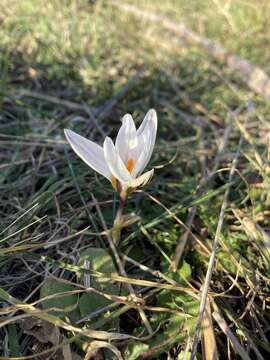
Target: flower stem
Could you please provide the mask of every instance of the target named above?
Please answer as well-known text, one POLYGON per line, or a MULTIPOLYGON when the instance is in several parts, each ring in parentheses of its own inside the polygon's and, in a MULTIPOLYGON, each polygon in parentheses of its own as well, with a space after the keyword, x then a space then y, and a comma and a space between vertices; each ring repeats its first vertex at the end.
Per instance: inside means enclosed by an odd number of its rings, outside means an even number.
POLYGON ((121 237, 121 233, 123 222, 123 212, 126 201, 126 197, 124 196, 120 196, 120 201, 119 208, 118 208, 114 222, 113 230, 112 232, 112 236, 114 244, 118 245, 119 242, 121 237))
MULTIPOLYGON (((124 266, 122 263, 116 247, 120 241, 121 237, 121 232, 123 225, 124 221, 123 216, 123 212, 126 201, 126 196, 120 196, 120 202, 119 207, 117 211, 112 232, 112 237, 108 236, 109 243, 119 270, 121 275, 127 277, 124 266)), ((149 334, 152 335, 153 331, 143 309, 139 307, 138 310, 141 318, 149 334)), ((132 285, 127 283, 127 286, 129 290, 132 301, 140 305, 143 300, 137 297, 134 289, 132 285)))
POLYGON ((115 222, 118 223, 120 222, 121 223, 123 212, 126 201, 126 197, 120 197, 120 201, 119 208, 118 207, 117 213, 115 218, 115 222))

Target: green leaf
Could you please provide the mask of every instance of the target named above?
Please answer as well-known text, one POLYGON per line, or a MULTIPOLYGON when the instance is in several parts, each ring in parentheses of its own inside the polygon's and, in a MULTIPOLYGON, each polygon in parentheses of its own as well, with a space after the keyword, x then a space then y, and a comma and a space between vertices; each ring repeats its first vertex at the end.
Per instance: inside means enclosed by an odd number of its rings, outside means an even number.
POLYGON ((167 272, 166 275, 174 280, 180 284, 186 285, 187 281, 189 281, 192 277, 192 273, 191 266, 185 261, 184 260, 181 266, 177 271, 178 272, 167 272))
POLYGON ((63 294, 61 297, 59 294, 71 291, 75 289, 73 285, 69 284, 53 278, 49 278, 44 284, 41 288, 40 293, 40 297, 41 299, 48 296, 58 294, 57 296, 52 298, 53 299, 44 300, 42 303, 43 308, 46 309, 54 308, 61 309, 60 311, 52 310, 54 315, 62 317, 70 314, 72 318, 75 313, 71 314, 76 308, 78 300, 78 296, 75 294, 67 295, 69 294, 63 294))
MULTIPOLYGON (((87 261, 90 269, 96 271, 109 274, 113 273, 117 271, 111 257, 104 249, 91 247, 81 252, 79 264, 82 266, 87 264, 87 261)), ((79 307, 82 318, 110 304, 111 302, 110 300, 100 295, 93 292, 83 294, 80 298, 79 303, 79 307)), ((107 294, 115 295, 119 295, 119 290, 118 285, 107 281, 102 281, 102 279, 98 279, 90 278, 90 286, 94 288, 107 294)))
POLYGON ((80 253, 80 260, 78 264, 83 265, 84 261, 86 260, 90 262, 90 267, 91 269, 99 272, 110 273, 115 272, 117 271, 111 257, 104 249, 100 248, 95 248, 91 247, 91 248, 86 249, 80 253))
POLYGON ((79 308, 81 316, 84 317, 98 310, 99 309, 108 305, 112 302, 100 295, 93 293, 85 293, 80 297, 79 304, 79 308))
POLYGON ((186 293, 182 292, 178 292, 178 294, 174 296, 174 299, 173 299, 177 308, 182 308, 185 313, 192 316, 197 317, 199 312, 200 302, 199 300, 186 293))
POLYGON ((14 324, 9 324, 7 330, 8 328, 8 338, 10 353, 11 356, 16 357, 21 355, 20 350, 18 335, 16 325, 14 324))
POLYGON ((133 341, 129 343, 126 349, 124 354, 124 358, 127 360, 134 360, 138 359, 138 357, 149 349, 149 345, 138 341, 133 341))
POLYGON ((188 281, 190 280, 192 276, 192 272, 191 267, 186 261, 183 261, 183 263, 181 267, 178 271, 178 274, 181 276, 179 277, 185 280, 188 281))
MULTIPOLYGON (((189 351, 181 351, 178 356, 177 359, 178 360, 190 360, 191 356, 191 352, 189 351)), ((198 360, 198 358, 199 357, 195 356, 195 360, 198 360)))
MULTIPOLYGON (((150 347, 142 354, 149 359, 153 358, 155 359, 161 354, 169 350, 175 344, 184 341, 187 335, 192 333, 195 328, 200 304, 198 300, 185 292, 173 291, 163 289, 157 296, 157 306, 165 307, 180 311, 184 313, 174 314, 166 312, 162 313, 154 314, 151 319, 151 324, 154 329, 159 327, 159 331, 150 339, 146 343, 150 347)), ((188 264, 181 267, 180 272, 183 271, 185 276, 190 276, 190 267, 188 264)), ((179 282, 180 275, 179 273, 175 273, 179 282)), ((137 330, 133 335, 138 335, 137 330)))
MULTIPOLYGON (((138 356, 142 355, 148 359, 155 359, 160 355, 166 352, 174 346, 174 344, 185 341, 186 337, 194 331, 196 325, 199 306, 198 300, 187 294, 174 291, 162 290, 157 297, 157 306, 167 307, 180 311, 181 307, 184 313, 174 314, 166 312, 153 314, 151 318, 151 324, 153 329, 158 329, 154 336, 140 346, 133 348, 138 342, 130 342, 125 351, 125 359, 130 360, 136 359, 136 357, 131 356, 138 351, 138 356)), ((143 330, 142 325, 134 330, 133 335, 137 336, 142 334, 143 330)))
POLYGON ((149 350, 144 353, 144 356, 147 356, 147 359, 156 359, 158 356, 172 348, 174 344, 181 342, 186 338, 187 334, 192 332, 195 324, 196 324, 196 319, 189 319, 188 321, 183 317, 176 314, 170 314, 167 322, 156 335, 147 342, 149 346, 149 350))

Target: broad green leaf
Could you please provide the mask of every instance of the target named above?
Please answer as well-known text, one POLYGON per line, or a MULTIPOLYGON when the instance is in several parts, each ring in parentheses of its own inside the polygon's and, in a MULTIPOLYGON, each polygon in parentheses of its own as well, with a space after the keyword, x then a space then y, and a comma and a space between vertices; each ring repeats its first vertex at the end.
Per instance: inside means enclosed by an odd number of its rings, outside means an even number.
POLYGON ((98 294, 94 293, 85 293, 80 297, 79 304, 79 308, 81 316, 84 317, 98 310, 99 309, 108 305, 112 302, 111 301, 98 294))
POLYGON ((114 263, 110 255, 104 249, 100 248, 95 248, 91 247, 82 251, 80 254, 80 260, 78 264, 83 265, 84 261, 86 260, 90 262, 90 267, 91 269, 99 272, 110 273, 115 272, 117 271, 115 267, 114 263))
POLYGON ((137 358, 131 356, 137 350, 140 355, 148 359, 157 359, 159 355, 160 355, 166 352, 179 342, 183 342, 188 334, 192 333, 195 327, 196 323, 196 318, 192 318, 186 319, 183 317, 176 314, 167 314, 167 320, 161 321, 160 314, 157 316, 154 315, 151 321, 151 325, 155 328, 160 328, 160 330, 150 339, 144 344, 136 349, 132 350, 132 344, 127 347, 124 358, 128 360, 132 360, 137 358), (128 357, 129 353, 131 357, 128 357))
POLYGON ((62 317, 67 315, 73 315, 72 313, 76 308, 78 300, 78 296, 75 294, 67 295, 69 294, 64 294, 60 297, 59 294, 69 292, 74 290, 74 285, 68 284, 56 279, 50 278, 44 284, 41 288, 40 293, 40 297, 41 299, 48 296, 58 294, 57 296, 51 299, 45 300, 41 303, 44 309, 57 308, 61 311, 53 310, 53 314, 57 316, 61 316, 62 317))
MULTIPOLYGON (((79 262, 81 266, 88 266, 92 270, 104 273, 108 273, 110 274, 116 272, 116 268, 111 257, 104 249, 91 247, 81 252, 79 262)), ((100 295, 93 292, 89 292, 84 294, 80 298, 79 302, 79 306, 80 312, 82 317, 89 315, 106 306, 112 302, 110 300, 100 295)), ((117 285, 107 281, 102 281, 102 279, 98 279, 90 278, 90 286, 106 294, 117 295, 119 294, 119 289, 117 285)))

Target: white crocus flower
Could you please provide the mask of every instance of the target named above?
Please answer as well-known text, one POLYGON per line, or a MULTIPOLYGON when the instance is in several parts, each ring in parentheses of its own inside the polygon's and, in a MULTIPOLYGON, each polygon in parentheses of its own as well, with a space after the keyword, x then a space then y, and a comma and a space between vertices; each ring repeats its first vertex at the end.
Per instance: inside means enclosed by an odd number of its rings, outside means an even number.
POLYGON ((65 134, 68 141, 75 152, 84 162, 96 171, 108 179, 116 190, 125 195, 142 186, 147 183, 152 176, 154 171, 153 169, 143 174, 142 173, 151 158, 155 142, 157 129, 157 115, 155 110, 152 109, 147 112, 143 121, 137 131, 131 114, 126 114, 122 119, 122 125, 119 130, 115 144, 110 137, 106 137, 104 141, 103 148, 99 145, 81 136, 70 130, 65 129, 65 134))

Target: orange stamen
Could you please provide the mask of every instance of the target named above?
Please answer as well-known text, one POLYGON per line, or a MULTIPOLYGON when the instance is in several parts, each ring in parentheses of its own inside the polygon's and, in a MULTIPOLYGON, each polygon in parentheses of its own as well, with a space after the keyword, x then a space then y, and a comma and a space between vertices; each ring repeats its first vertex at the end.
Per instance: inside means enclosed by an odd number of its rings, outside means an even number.
POLYGON ((134 166, 134 160, 133 159, 129 159, 127 162, 126 166, 128 171, 131 172, 133 170, 134 166))

